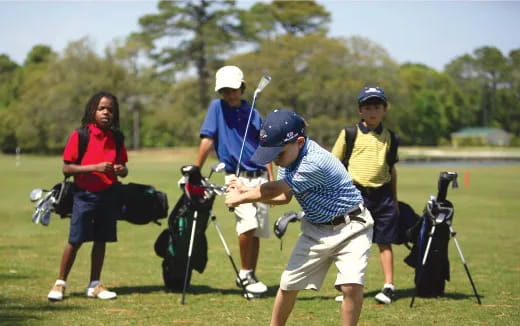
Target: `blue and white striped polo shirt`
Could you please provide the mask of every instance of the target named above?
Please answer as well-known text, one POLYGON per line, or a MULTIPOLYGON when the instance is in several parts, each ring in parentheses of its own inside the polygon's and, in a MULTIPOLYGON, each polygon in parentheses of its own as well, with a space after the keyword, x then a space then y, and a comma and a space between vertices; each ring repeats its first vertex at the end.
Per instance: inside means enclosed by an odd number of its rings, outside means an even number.
POLYGON ((336 157, 312 140, 307 138, 304 146, 300 152, 295 162, 290 166, 286 168, 280 167, 278 170, 278 180, 284 180, 291 188, 294 195, 305 213, 305 217, 309 222, 316 223, 323 223, 331 221, 335 217, 344 214, 353 209, 362 202, 362 197, 360 193, 353 184, 353 182, 348 173, 340 161, 336 157))

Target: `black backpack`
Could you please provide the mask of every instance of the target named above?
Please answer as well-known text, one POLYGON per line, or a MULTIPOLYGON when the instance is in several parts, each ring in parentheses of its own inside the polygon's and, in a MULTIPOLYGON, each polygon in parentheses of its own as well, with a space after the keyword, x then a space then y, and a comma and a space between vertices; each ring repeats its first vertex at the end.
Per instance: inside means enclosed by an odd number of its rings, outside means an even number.
MULTIPOLYGON (((56 202, 53 205, 53 209, 61 218, 70 217, 72 213, 73 199, 73 195, 76 188, 74 182, 68 180, 70 177, 66 176, 63 181, 55 185, 52 189, 55 193, 56 202)), ((90 136, 88 127, 81 127, 76 129, 79 137, 78 148, 78 157, 75 163, 80 164, 83 158, 87 148, 90 136)), ((116 147, 116 156, 118 155, 124 143, 124 136, 122 132, 118 130, 112 130, 116 147)))
POLYGON ((420 216, 415 212, 411 206, 406 203, 400 201, 398 202, 399 208, 398 224, 397 239, 394 243, 398 245, 403 244, 409 249, 411 249, 416 239, 412 233, 411 229, 412 230, 417 226, 420 221, 422 221, 420 216))
POLYGON ((168 202, 167 195, 161 191, 157 191, 153 186, 135 183, 119 184, 120 197, 122 202, 121 215, 121 219, 134 224, 142 225, 153 222, 159 225, 161 224, 157 221, 168 216, 168 202))

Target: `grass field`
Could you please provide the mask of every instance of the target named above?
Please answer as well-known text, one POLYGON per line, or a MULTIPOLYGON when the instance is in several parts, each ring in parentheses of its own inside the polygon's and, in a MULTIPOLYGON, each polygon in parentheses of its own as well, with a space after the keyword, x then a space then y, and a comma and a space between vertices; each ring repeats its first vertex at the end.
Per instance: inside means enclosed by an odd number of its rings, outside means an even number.
MULTIPOLYGON (((120 222, 118 228, 119 242, 108 245, 102 279, 107 286, 118 293, 118 299, 108 302, 84 298, 90 268, 90 243, 81 248, 68 281, 67 298, 61 303, 48 303, 46 296, 57 275, 59 263, 68 232, 68 221, 53 215, 49 226, 34 225, 31 221, 33 206, 28 197, 31 188, 52 186, 61 179, 60 157, 23 156, 17 168, 14 156, 0 155, 1 187, 0 208, 2 225, 0 232, 0 325, 268 325, 279 278, 299 231, 298 224, 291 224, 284 239, 282 252, 278 239, 274 236, 262 242, 261 256, 257 273, 270 288, 267 297, 247 302, 234 283, 234 273, 213 225, 208 225, 209 261, 204 274, 194 273, 185 306, 180 304, 180 294, 165 292, 161 274, 161 260, 153 251, 154 241, 163 228, 153 224, 141 226, 120 222)), ((439 172, 446 170, 459 171, 459 189, 448 191, 448 198, 454 203, 456 210, 453 225, 482 301, 482 305, 477 304, 454 243, 450 241, 451 281, 447 283, 445 297, 434 299, 416 298, 414 309, 408 307, 413 293, 413 270, 402 261, 409 250, 402 246, 395 247, 395 282, 398 289, 398 300, 390 306, 377 305, 373 298, 383 283, 379 263, 374 247, 368 270, 364 305, 359 325, 520 325, 520 219, 520 165, 486 166, 431 167, 398 165, 400 198, 420 212, 430 195, 435 194, 439 172)), ((179 196, 176 183, 180 176, 179 166, 194 161, 195 148, 173 151, 147 151, 130 153, 129 177, 122 181, 151 184, 168 194, 171 208, 179 196)), ((339 305, 332 299, 338 294, 332 287, 335 273, 332 267, 320 292, 302 291, 287 325, 339 325, 339 305)), ((219 197, 213 208, 237 264, 238 252, 233 219, 219 197)), ((294 202, 287 206, 276 207, 271 210, 271 223, 284 212, 299 209, 294 202)), ((221 184, 223 177, 219 174, 213 180, 221 184)))

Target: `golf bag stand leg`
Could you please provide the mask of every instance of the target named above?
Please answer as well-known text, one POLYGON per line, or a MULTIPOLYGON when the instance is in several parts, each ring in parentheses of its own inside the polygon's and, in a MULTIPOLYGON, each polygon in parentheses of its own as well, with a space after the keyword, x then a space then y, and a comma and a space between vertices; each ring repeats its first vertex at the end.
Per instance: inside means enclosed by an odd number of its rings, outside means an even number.
POLYGON ((458 252, 470 282, 476 298, 479 305, 480 303, 481 305, 481 301, 474 283, 468 268, 467 263, 463 255, 462 251, 458 242, 456 238, 456 233, 451 225, 449 225, 450 234, 454 241, 458 252))
POLYGON ((196 227, 198 215, 198 211, 196 209, 194 212, 191 232, 189 245, 187 262, 185 276, 181 301, 181 305, 185 303, 185 295, 187 287, 188 279, 190 271, 190 263, 193 246, 195 231, 196 231, 196 227))
POLYGON ((418 292, 418 288, 417 287, 420 283, 428 255, 435 230, 435 224, 433 224, 429 233, 429 236, 426 248, 424 252, 424 254, 420 268, 421 268, 420 272, 415 283, 415 286, 414 293, 411 300, 409 307, 412 308, 415 300, 415 298, 418 292))
POLYGON ((211 215, 211 219, 215 227, 226 252, 226 253, 230 260, 236 275, 237 279, 240 280, 240 285, 242 289, 243 296, 248 300, 250 300, 250 298, 240 277, 239 278, 239 273, 226 242, 220 229, 216 221, 216 216, 212 214, 211 215))

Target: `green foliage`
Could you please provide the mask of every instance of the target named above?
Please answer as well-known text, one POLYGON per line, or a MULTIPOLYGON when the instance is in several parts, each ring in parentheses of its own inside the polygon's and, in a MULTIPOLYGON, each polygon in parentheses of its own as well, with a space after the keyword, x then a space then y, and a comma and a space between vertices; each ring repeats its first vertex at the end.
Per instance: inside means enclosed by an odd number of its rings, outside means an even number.
POLYGON ((222 57, 234 50, 236 44, 241 38, 241 29, 234 1, 212 1, 202 0, 194 1, 184 0, 182 1, 160 1, 158 5, 159 13, 146 15, 139 19, 139 23, 142 29, 141 34, 142 38, 149 40, 153 46, 154 50, 150 52, 151 57, 156 63, 162 74, 167 76, 170 81, 175 80, 175 73, 182 72, 194 68, 197 74, 200 106, 205 108, 209 102, 208 92, 210 80, 209 67, 222 57), (164 45, 159 48, 156 44, 159 40, 164 45))
POLYGON ((224 64, 237 65, 244 71, 247 85, 243 98, 251 101, 256 84, 263 74, 269 73, 274 79, 260 96, 256 106, 264 114, 281 107, 295 110, 311 123, 310 133, 325 147, 331 147, 337 134, 346 125, 354 123, 358 119, 357 94, 364 85, 378 85, 384 87, 389 99, 389 110, 383 123, 399 134, 404 145, 436 145, 449 142, 451 133, 466 127, 491 126, 502 128, 516 137, 520 136, 520 49, 512 50, 506 57, 497 48, 484 46, 452 60, 443 71, 437 71, 420 63, 409 63, 399 66, 385 49, 371 41, 360 37, 332 38, 326 35, 330 14, 316 1, 278 1, 254 3, 249 10, 236 9, 235 1, 158 1, 158 12, 142 16, 139 21, 140 30, 129 35, 124 42, 116 42, 101 56, 95 53, 89 39, 71 41, 63 53, 57 54, 46 45, 35 45, 21 67, 0 53, 0 150, 11 153, 19 146, 23 152, 56 153, 61 151, 71 130, 79 125, 85 103, 92 94, 100 90, 112 91, 120 100, 121 126, 127 137, 127 146, 131 148, 185 146, 199 143, 198 133, 210 99, 219 96, 212 90, 214 72, 224 64))

